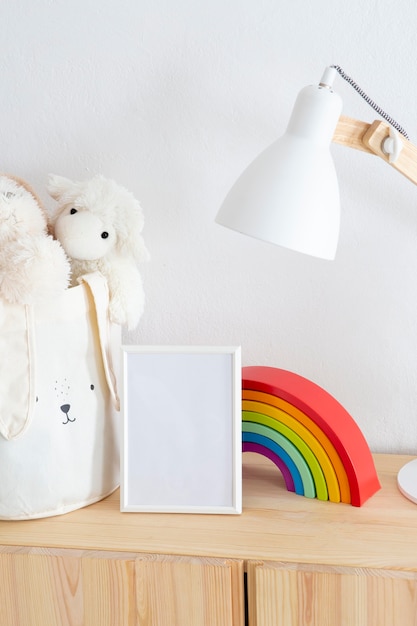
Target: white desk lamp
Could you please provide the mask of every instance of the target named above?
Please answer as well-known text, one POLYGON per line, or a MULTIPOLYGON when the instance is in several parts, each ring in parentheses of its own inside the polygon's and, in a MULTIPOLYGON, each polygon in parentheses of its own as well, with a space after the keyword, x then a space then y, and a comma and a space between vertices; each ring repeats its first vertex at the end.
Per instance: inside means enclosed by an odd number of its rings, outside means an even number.
MULTIPOLYGON (((377 155, 417 185, 417 147, 410 143, 404 130, 369 98, 339 66, 331 66, 326 68, 319 84, 306 87, 298 94, 285 134, 265 150, 248 166, 230 190, 216 217, 219 224, 248 235, 304 253, 326 259, 334 259, 338 240, 340 217, 340 205, 337 178, 329 148, 332 141, 339 144, 377 155), (341 116, 342 100, 331 88, 337 72, 387 121, 376 120, 371 124, 341 116)), ((401 492, 417 504, 417 458, 402 468, 398 475, 398 485, 401 492)))

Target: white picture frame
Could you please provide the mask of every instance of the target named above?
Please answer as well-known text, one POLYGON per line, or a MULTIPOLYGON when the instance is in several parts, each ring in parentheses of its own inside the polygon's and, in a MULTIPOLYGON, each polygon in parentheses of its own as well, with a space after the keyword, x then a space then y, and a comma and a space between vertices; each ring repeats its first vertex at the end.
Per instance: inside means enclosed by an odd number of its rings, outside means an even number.
POLYGON ((241 347, 185 346, 151 346, 123 345, 121 406, 123 427, 121 453, 121 491, 120 508, 122 512, 209 513, 216 514, 239 514, 242 510, 242 430, 241 397, 241 347))

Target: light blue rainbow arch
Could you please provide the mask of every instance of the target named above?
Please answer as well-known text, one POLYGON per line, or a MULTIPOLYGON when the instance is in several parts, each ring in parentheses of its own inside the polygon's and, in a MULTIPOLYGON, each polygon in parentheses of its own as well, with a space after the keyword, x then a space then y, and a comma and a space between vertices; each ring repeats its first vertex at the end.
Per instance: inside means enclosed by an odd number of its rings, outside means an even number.
MULTIPOLYGON (((244 444, 256 444, 257 448, 252 450, 263 454, 272 460, 281 469, 288 489, 300 495, 304 495, 311 498, 316 498, 316 492, 313 480, 311 474, 305 461, 296 449, 291 450, 292 444, 282 436, 282 446, 269 437, 250 430, 251 423, 246 423, 246 428, 242 435, 243 447, 243 451, 247 451, 251 447, 244 444), (283 466, 288 471, 283 471, 283 466), (288 473, 291 478, 291 480, 288 479, 288 473), (281 462, 276 462, 279 458, 281 462)), ((279 433, 275 433, 276 439, 280 439, 279 433)))

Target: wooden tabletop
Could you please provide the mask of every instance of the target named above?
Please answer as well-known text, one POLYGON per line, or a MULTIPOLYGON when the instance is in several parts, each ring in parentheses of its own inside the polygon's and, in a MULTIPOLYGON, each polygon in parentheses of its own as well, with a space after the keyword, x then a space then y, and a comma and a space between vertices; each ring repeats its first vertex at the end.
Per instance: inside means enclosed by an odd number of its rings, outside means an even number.
POLYGON ((374 454, 375 464, 383 488, 361 507, 314 500, 287 492, 281 474, 272 463, 260 455, 245 453, 243 469, 243 515, 216 515, 120 513, 118 491, 100 502, 65 515, 29 521, 0 521, 0 543, 7 552, 14 546, 33 546, 45 548, 65 548, 147 553, 298 562, 382 568, 399 568, 417 571, 417 506, 402 496, 396 485, 397 472, 412 456, 374 454))

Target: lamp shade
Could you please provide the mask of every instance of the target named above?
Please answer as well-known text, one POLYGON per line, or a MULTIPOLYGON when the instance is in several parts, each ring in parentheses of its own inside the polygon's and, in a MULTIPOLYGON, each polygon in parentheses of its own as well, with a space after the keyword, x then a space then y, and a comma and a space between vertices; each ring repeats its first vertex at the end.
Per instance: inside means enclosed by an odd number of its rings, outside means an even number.
POLYGON ((330 150, 330 145, 342 108, 341 98, 326 84, 306 86, 299 94, 284 135, 265 150, 251 163, 236 182, 226 197, 216 217, 219 224, 248 235, 301 252, 326 259, 334 259, 338 241, 340 217, 340 205, 337 178, 330 150))

